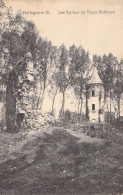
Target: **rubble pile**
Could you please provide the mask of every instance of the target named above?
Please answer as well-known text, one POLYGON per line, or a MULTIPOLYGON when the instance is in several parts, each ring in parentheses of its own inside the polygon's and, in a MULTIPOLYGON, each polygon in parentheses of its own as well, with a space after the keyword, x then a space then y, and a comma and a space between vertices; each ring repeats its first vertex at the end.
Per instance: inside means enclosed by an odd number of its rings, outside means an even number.
POLYGON ((56 119, 55 121, 54 117, 47 113, 43 113, 39 110, 29 110, 26 114, 22 123, 21 128, 22 129, 31 129, 35 130, 33 129, 37 130, 40 129, 41 126, 50 125, 54 125, 56 123, 56 119))

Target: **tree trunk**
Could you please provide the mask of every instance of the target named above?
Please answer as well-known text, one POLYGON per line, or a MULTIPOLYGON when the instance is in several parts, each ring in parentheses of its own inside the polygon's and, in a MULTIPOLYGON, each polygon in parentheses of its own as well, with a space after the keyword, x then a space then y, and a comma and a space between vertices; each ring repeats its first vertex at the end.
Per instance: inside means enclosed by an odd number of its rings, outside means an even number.
POLYGON ((60 116, 64 116, 64 111, 65 99, 65 92, 64 90, 63 95, 62 104, 60 112, 60 116))
POLYGON ((12 84, 13 80, 13 77, 12 72, 9 76, 9 80, 7 85, 6 94, 6 119, 7 131, 10 132, 15 132, 16 120, 16 100, 13 94, 13 88, 12 84))
POLYGON ((38 111, 40 101, 41 95, 41 78, 40 80, 40 90, 37 102, 37 109, 38 111))
POLYGON ((80 100, 79 98, 78 107, 78 116, 80 112, 80 100))
POLYGON ((118 125, 120 121, 120 97, 118 97, 118 125))
POLYGON ((112 118, 111 107, 111 89, 110 91, 110 124, 112 122, 112 118))
POLYGON ((41 101, 40 110, 42 110, 43 103, 45 91, 45 87, 44 86, 42 97, 41 101))
POLYGON ((80 124, 82 120, 82 97, 80 100, 80 124))
MULTIPOLYGON (((45 75, 43 87, 43 92, 41 101, 40 110, 42 110, 43 103, 45 91, 46 87, 47 77, 47 72, 45 75)), ((46 67, 47 67, 47 66, 46 65, 46 67)))
POLYGON ((51 113, 53 116, 54 112, 54 106, 55 100, 58 90, 59 89, 57 89, 54 95, 53 100, 51 113))
POLYGON ((107 115, 107 119, 106 119, 109 124, 110 119, 109 116, 109 100, 107 95, 107 102, 106 100, 107 104, 106 102, 107 106, 106 104, 107 115))
POLYGON ((83 94, 82 86, 83 88, 82 81, 82 72, 81 70, 81 74, 80 87, 80 122, 81 124, 82 116, 82 92, 83 94))

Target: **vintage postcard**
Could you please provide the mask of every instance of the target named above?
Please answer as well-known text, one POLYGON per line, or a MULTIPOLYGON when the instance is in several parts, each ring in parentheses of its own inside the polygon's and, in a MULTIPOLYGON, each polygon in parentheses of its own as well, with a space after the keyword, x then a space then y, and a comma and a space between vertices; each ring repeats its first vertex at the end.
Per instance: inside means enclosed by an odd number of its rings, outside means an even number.
POLYGON ((4 0, 0 0, 0 195, 45 195, 49 194, 56 195, 60 194, 65 195, 123 195, 123 174, 122 170, 123 132, 123 0, 70 0, 4 0))

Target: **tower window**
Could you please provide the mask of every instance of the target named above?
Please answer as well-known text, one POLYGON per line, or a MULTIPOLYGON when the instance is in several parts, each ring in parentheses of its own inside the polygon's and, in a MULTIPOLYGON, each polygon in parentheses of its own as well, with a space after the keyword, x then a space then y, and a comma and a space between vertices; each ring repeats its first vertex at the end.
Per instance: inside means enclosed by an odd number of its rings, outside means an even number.
POLYGON ((92 96, 95 96, 95 92, 96 91, 92 90, 92 96))
POLYGON ((95 110, 95 104, 92 104, 92 110, 95 110))

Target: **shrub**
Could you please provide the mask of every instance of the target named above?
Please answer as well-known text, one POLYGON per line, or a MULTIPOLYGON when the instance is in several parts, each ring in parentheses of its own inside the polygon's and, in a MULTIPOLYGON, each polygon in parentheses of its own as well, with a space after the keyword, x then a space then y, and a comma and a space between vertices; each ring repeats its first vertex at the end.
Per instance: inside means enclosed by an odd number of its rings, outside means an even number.
POLYGON ((66 110, 64 114, 64 118, 66 121, 70 121, 71 119, 71 112, 68 110, 66 110))

